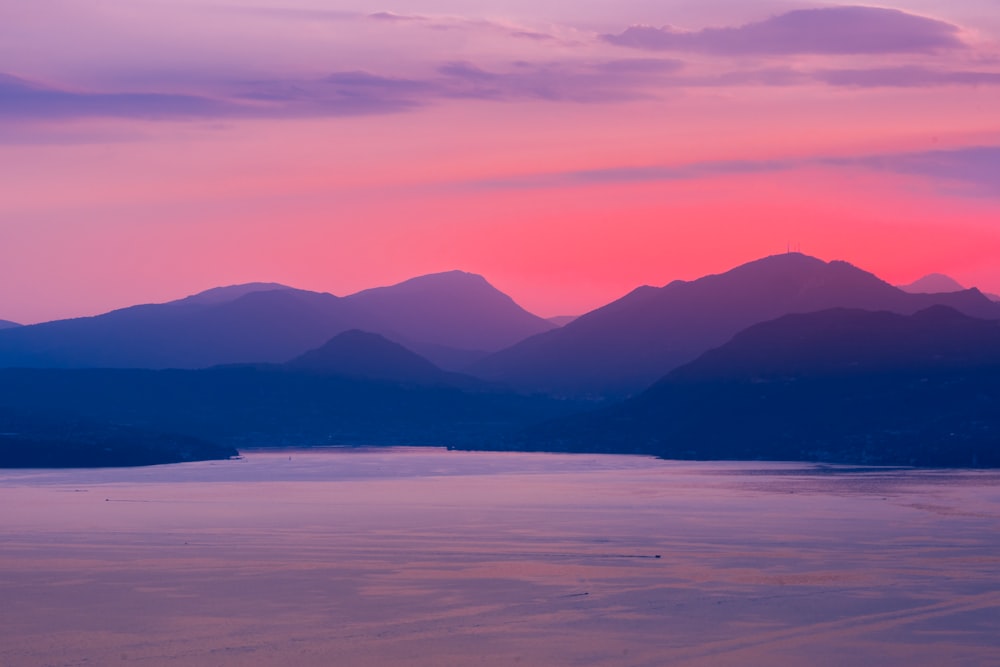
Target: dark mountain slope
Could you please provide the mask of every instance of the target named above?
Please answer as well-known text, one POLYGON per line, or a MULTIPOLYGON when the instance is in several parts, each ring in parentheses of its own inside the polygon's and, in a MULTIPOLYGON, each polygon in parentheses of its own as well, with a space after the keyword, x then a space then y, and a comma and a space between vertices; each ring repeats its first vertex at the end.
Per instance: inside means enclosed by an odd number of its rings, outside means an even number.
POLYGON ((377 334, 356 330, 350 330, 339 334, 323 345, 296 358, 284 365, 288 370, 341 375, 350 377, 387 380, 403 383, 426 384, 448 384, 451 380, 463 377, 445 372, 423 357, 377 334))
POLYGON ((1000 466, 1000 323, 966 317, 947 307, 934 307, 910 316, 842 309, 787 316, 746 329, 726 344, 677 369, 638 396, 612 408, 547 424, 526 434, 522 444, 531 448, 648 453, 670 458, 827 460, 853 463, 936 466, 1000 466))
POLYGON ((0 468, 103 467, 149 465, 204 460, 226 459, 238 455, 234 449, 209 443, 194 437, 163 433, 116 424, 89 420, 58 413, 18 410, 0 407, 0 468))
POLYGON ((323 343, 336 333, 358 325, 366 317, 355 308, 332 295, 294 290, 270 290, 248 293, 226 302, 186 300, 164 304, 135 306, 94 317, 55 321, 0 332, 0 366, 35 367, 103 367, 194 368, 226 363, 257 362, 281 362, 323 343))
POLYGON ((481 446, 532 423, 580 410, 579 404, 492 390, 479 384, 474 391, 438 384, 427 385, 358 378, 312 371, 293 371, 281 365, 262 366, 228 366, 197 370, 94 369, 0 369, 0 405, 16 409, 77 414, 85 418, 149 430, 186 434, 235 447, 332 444, 481 446))
POLYGON ((711 275, 691 282, 675 281, 662 288, 640 287, 623 298, 583 316, 561 328, 532 337, 482 360, 470 369, 473 374, 526 389, 572 394, 622 395, 639 391, 673 368, 726 341, 743 328, 787 314, 843 307, 911 313, 940 302, 970 315, 1000 320, 1000 308, 975 290, 946 294, 908 294, 845 262, 826 262, 796 253, 766 257, 718 275, 711 275))
POLYGON ((19 324, 11 321, 4 320, 0 320, 0 329, 8 329, 23 326, 19 324))

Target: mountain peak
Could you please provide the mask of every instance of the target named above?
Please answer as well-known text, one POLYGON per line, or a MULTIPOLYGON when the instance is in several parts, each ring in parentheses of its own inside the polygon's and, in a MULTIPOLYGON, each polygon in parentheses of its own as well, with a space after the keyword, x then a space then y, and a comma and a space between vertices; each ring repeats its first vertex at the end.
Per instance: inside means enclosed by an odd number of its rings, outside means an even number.
POLYGON ((497 289, 480 275, 456 270, 416 277, 394 285, 369 289, 346 297, 351 302, 373 313, 382 313, 378 330, 386 333, 405 332, 406 344, 434 342, 458 349, 495 351, 535 334, 553 329, 555 325, 523 309, 507 295, 497 289), (440 332, 452 332, 445 336, 440 332))
POLYGON ((848 308, 911 314, 936 303, 948 304, 966 315, 1000 320, 1000 309, 974 291, 937 295, 908 294, 844 260, 827 262, 801 253, 785 253, 751 261, 725 272, 686 282, 675 281, 661 288, 641 288, 554 331, 535 336, 478 362, 474 368, 482 378, 507 382, 522 389, 558 392, 573 395, 624 395, 643 388, 673 368, 690 361, 712 347, 722 345, 743 328, 791 313, 804 313, 835 308, 848 308))
POLYGON ((250 283, 240 284, 211 288, 179 300, 175 303, 211 305, 233 301, 250 293, 266 291, 289 290, 294 289, 278 283, 268 282, 252 282, 250 283))
POLYGON ((482 275, 455 269, 447 271, 428 274, 411 278, 391 286, 371 288, 358 294, 384 289, 393 289, 403 291, 407 289, 447 288, 482 289, 496 290, 482 275))
POLYGON ((967 289, 952 278, 944 274, 938 273, 930 273, 909 284, 898 286, 901 290, 911 293, 944 293, 962 291, 967 289))
POLYGON ((355 329, 337 334, 323 345, 288 362, 284 365, 291 370, 318 372, 355 377, 403 382, 413 382, 424 383, 440 381, 445 378, 446 373, 426 359, 378 334, 355 329))

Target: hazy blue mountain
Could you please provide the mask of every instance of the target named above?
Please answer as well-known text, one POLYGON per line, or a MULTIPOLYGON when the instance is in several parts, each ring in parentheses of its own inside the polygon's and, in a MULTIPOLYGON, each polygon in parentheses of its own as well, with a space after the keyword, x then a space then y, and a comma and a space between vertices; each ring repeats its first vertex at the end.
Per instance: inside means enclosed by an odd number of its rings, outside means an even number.
POLYGON ((278 283, 268 282, 254 282, 242 284, 212 288, 179 300, 173 303, 188 304, 216 304, 228 302, 254 292, 286 290, 291 291, 296 291, 295 289, 278 283))
POLYGON ((285 368, 292 370, 341 375, 350 377, 387 380, 404 383, 427 384, 447 384, 459 376, 444 371, 423 357, 380 335, 354 329, 338 334, 325 344, 286 363, 285 368))
POLYGON ((471 367, 469 372, 486 379, 505 382, 525 390, 539 390, 571 395, 621 396, 640 391, 668 371, 721 344, 746 327, 790 313, 845 307, 910 314, 930 305, 944 304, 973 316, 1000 320, 1000 307, 974 289, 950 294, 909 294, 844 261, 825 262, 796 252, 759 259, 718 275, 711 275, 690 282, 676 281, 661 288, 645 286, 558 329, 532 337, 488 357, 471 367))
POLYGON ((609 409, 559 420, 526 432, 521 444, 527 448, 647 453, 670 458, 723 459, 819 460, 872 464, 938 466, 1000 466, 1000 323, 966 317, 951 308, 936 306, 912 315, 844 309, 789 315, 748 328, 724 345, 671 372, 643 393, 609 409))
POLYGON ((562 327, 571 322, 580 316, 574 315, 564 315, 562 316, 556 316, 547 318, 547 321, 558 327, 562 327))
POLYGON ((931 273, 909 284, 898 286, 902 290, 911 293, 941 293, 961 291, 967 289, 952 278, 946 275, 938 273, 931 273))
POLYGON ((520 307, 508 296, 495 288, 481 276, 460 271, 451 271, 414 278, 392 286, 370 289, 345 297, 350 302, 375 316, 377 326, 374 330, 413 349, 409 343, 428 344, 469 351, 495 351, 513 344, 529 336, 552 329, 554 325, 520 307))
POLYGON ((0 320, 0 329, 6 329, 19 327, 23 325, 21 325, 15 322, 4 320, 0 320))
POLYGON ((103 367, 194 368, 229 363, 258 362, 282 362, 322 344, 337 332, 359 326, 365 314, 336 296, 297 290, 268 290, 248 293, 229 301, 186 299, 165 304, 135 306, 92 317, 57 321, 0 331, 0 366, 45 367, 103 367))
POLYGON ((471 362, 495 349, 553 326, 523 310, 480 277, 455 271, 410 280, 399 285, 375 289, 344 297, 295 289, 267 282, 218 288, 170 303, 135 306, 92 317, 63 320, 0 331, 0 367, 198 368, 235 363, 281 363, 318 347, 342 331, 354 329, 377 332, 453 369, 471 362))

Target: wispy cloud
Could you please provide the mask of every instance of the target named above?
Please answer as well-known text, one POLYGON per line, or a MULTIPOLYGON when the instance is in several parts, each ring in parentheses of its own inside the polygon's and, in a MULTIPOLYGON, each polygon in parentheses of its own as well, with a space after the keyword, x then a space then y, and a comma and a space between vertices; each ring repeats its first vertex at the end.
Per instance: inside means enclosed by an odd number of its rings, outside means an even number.
POLYGON ((876 155, 845 159, 829 159, 826 163, 842 166, 860 166, 896 173, 926 177, 945 184, 949 193, 977 196, 1000 196, 1000 146, 975 146, 953 149, 908 153, 876 155))
POLYGON ((163 93, 99 93, 66 91, 48 87, 9 75, 0 74, 0 117, 15 118, 50 119, 82 117, 123 117, 157 119, 166 118, 199 118, 229 115, 237 115, 241 111, 234 105, 201 96, 163 93))
POLYGON ((236 80, 196 83, 209 93, 193 93, 170 90, 151 92, 67 90, 0 73, 0 117, 15 119, 54 119, 99 117, 152 119, 278 118, 356 116, 405 112, 447 100, 468 99, 501 102, 527 100, 585 104, 612 103, 658 97, 667 91, 688 88, 750 86, 779 87, 816 84, 865 88, 894 87, 982 86, 1000 85, 1000 72, 936 69, 917 66, 878 68, 802 70, 789 67, 770 67, 714 73, 692 73, 682 60, 667 58, 629 58, 589 62, 517 62, 489 69, 467 61, 444 62, 422 77, 388 76, 361 70, 339 71, 320 78, 236 80))
POLYGON ((256 7, 226 7, 227 11, 239 13, 248 16, 257 16, 273 19, 282 19, 292 21, 319 22, 335 22, 354 21, 378 23, 389 25, 395 24, 401 27, 412 26, 433 30, 454 30, 487 31, 506 35, 510 37, 541 41, 557 40, 557 36, 541 31, 515 24, 476 18, 446 15, 432 15, 401 13, 390 11, 379 11, 367 13, 324 9, 311 9, 260 6, 256 7))
POLYGON ((732 56, 749 55, 931 53, 946 49, 963 48, 958 27, 945 22, 886 8, 859 6, 847 6, 797 10, 738 27, 708 28, 697 31, 683 31, 668 27, 633 26, 618 34, 603 35, 604 40, 615 45, 653 51, 690 51, 732 56))
POLYGON ((328 9, 318 9, 270 6, 229 6, 221 5, 212 8, 217 11, 248 16, 257 16, 270 19, 278 19, 304 21, 343 21, 358 20, 370 15, 359 12, 328 9))
POLYGON ((967 196, 1000 196, 1000 146, 978 146, 934 151, 871 155, 854 157, 818 157, 768 160, 731 160, 696 162, 690 164, 631 166, 523 175, 476 181, 462 186, 475 189, 522 189, 571 187, 584 185, 619 184, 692 180, 722 176, 779 172, 810 167, 861 168, 924 177, 939 183, 948 194, 967 196))
POLYGON ((725 87, 744 86, 781 87, 822 84, 833 87, 880 88, 934 88, 950 86, 989 86, 1000 85, 1000 71, 986 71, 935 69, 917 65, 844 69, 826 69, 810 70, 787 67, 768 67, 753 69, 726 71, 717 74, 679 75, 668 80, 669 85, 680 87, 725 87))
POLYGON ((399 22, 424 22, 430 19, 426 17, 418 15, 408 15, 385 11, 372 13, 367 15, 367 17, 378 21, 399 22))
POLYGON ((1000 72, 961 70, 940 70, 917 66, 900 66, 895 67, 860 69, 832 69, 815 71, 811 75, 814 79, 835 86, 876 87, 927 87, 960 85, 964 86, 995 85, 1000 84, 1000 72))
POLYGON ((503 72, 489 71, 465 62, 449 63, 437 69, 444 78, 439 82, 443 96, 501 100, 534 99, 561 102, 596 103, 627 100, 650 96, 645 89, 651 78, 674 73, 684 67, 681 61, 664 60, 620 60, 591 64, 585 63, 573 65, 520 63, 503 72))
POLYGON ((607 168, 515 176, 507 178, 491 179, 470 183, 468 187, 491 189, 522 189, 563 187, 585 185, 620 184, 649 182, 690 180, 714 176, 771 172, 787 170, 799 164, 794 161, 737 161, 712 161, 678 165, 627 166, 607 168))

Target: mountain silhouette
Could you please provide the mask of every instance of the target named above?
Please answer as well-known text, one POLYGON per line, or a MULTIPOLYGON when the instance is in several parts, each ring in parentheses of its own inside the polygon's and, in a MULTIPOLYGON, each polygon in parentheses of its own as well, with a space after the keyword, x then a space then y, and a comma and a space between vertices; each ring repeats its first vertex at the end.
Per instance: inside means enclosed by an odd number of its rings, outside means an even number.
POLYGON ((216 304, 228 302, 254 292, 286 290, 296 291, 292 288, 278 283, 269 282, 253 282, 249 283, 212 288, 180 300, 174 303, 183 304, 216 304))
MULTIPOLYGON (((907 285, 898 286, 904 291, 912 293, 939 293, 960 291, 967 289, 952 278, 946 275, 938 273, 931 273, 907 285)), ((988 299, 995 302, 1000 301, 1000 295, 987 292, 982 293, 988 299)))
POLYGON ((843 309, 789 315, 748 328, 726 344, 671 372, 643 393, 608 409, 552 422, 528 433, 525 440, 535 448, 648 453, 668 458, 723 459, 818 460, 872 464, 939 466, 1000 466, 1000 323, 967 317, 948 307, 936 306, 911 315, 843 309))
POLYGON ((218 288, 169 303, 135 306, 92 317, 56 321, 0 331, 0 367, 201 368, 224 364, 255 363, 281 363, 320 346, 339 333, 352 329, 376 332, 432 358, 456 365, 467 363, 516 340, 550 328, 550 324, 524 311, 480 276, 450 271, 344 297, 290 288, 268 282, 218 288))
POLYGON ((440 346, 462 350, 495 351, 509 346, 529 336, 552 329, 554 325, 518 306, 510 297, 496 289, 480 275, 458 271, 451 271, 414 278, 392 286, 368 289, 345 298, 374 316, 378 331, 420 353, 423 345, 440 346))
POLYGON ((297 290, 268 290, 246 293, 228 301, 188 299, 162 304, 134 306, 93 317, 57 321, 0 331, 0 366, 41 367, 97 367, 196 368, 228 363, 263 362, 282 362, 322 344, 337 332, 358 326, 364 315, 342 299, 331 295, 297 290))
POLYGON ((933 304, 945 304, 971 316, 1000 320, 1000 307, 974 289, 948 294, 909 294, 843 261, 827 262, 795 252, 767 257, 721 273, 689 282, 677 280, 661 288, 644 286, 603 307, 586 314, 560 328, 530 338, 486 358, 469 368, 472 374, 494 381, 502 381, 525 390, 538 390, 570 395, 625 396, 643 389, 668 371, 723 343, 748 326, 787 314, 843 307, 910 314, 933 304))
POLYGON ((19 327, 23 325, 21 325, 15 322, 4 320, 0 320, 0 330, 19 327))
POLYGON ((444 371, 426 359, 398 344, 388 340, 381 335, 354 329, 339 334, 317 349, 308 352, 286 363, 284 367, 291 370, 341 375, 350 377, 389 380, 397 382, 421 384, 448 384, 454 375, 444 371))
POLYGON ((967 289, 952 278, 946 275, 938 273, 930 273, 909 284, 898 286, 902 290, 911 293, 941 293, 961 291, 967 289))

